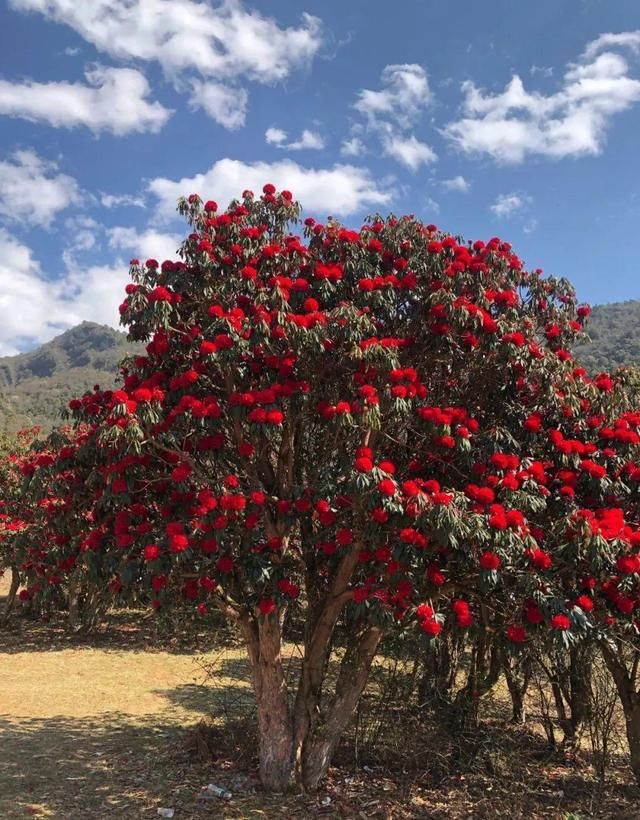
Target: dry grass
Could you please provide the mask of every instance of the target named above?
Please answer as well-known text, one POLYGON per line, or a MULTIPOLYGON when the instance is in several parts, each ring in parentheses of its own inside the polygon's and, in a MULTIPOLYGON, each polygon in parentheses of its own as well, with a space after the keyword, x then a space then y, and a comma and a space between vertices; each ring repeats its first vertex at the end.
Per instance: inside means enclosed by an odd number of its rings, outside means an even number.
POLYGON ((175 808, 175 820, 191 818, 310 818, 314 817, 467 819, 520 818, 566 820, 573 811, 576 818, 640 818, 637 796, 623 767, 614 772, 606 792, 599 792, 588 768, 566 768, 544 757, 539 738, 522 730, 506 730, 498 704, 488 723, 485 741, 492 758, 457 774, 435 774, 428 763, 442 752, 418 720, 406 738, 404 762, 420 744, 421 756, 411 771, 353 762, 353 748, 344 748, 339 756, 343 768, 334 768, 318 798, 294 794, 283 797, 264 795, 255 780, 254 745, 247 756, 247 727, 224 722, 226 707, 247 715, 250 702, 247 666, 241 648, 212 646, 212 635, 191 628, 160 633, 153 620, 138 613, 115 613, 106 627, 91 637, 69 636, 60 625, 34 623, 18 617, 0 639, 0 818, 48 817, 63 820, 102 820, 106 818, 156 818, 158 806, 175 808), (211 781, 235 793, 231 803, 199 799, 201 788, 211 781), (216 671, 205 686, 204 666, 216 671), (518 757, 521 748, 532 750, 528 758, 518 757), (202 726, 185 737, 185 728, 202 726))

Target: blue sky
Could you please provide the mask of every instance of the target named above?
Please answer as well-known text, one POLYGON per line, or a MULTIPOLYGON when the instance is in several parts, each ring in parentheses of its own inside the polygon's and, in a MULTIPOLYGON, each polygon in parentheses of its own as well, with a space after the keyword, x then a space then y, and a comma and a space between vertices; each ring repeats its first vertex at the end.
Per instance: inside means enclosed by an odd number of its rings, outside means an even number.
POLYGON ((528 265, 573 280, 582 299, 595 303, 640 298, 639 267, 633 249, 640 224, 640 6, 636 0, 490 0, 481 4, 469 0, 321 1, 85 0, 0 0, 0 356, 27 349, 86 319, 117 325, 117 309, 131 256, 172 257, 185 229, 173 214, 177 196, 195 192, 224 204, 247 187, 258 189, 267 181, 290 188, 310 213, 324 220, 329 213, 356 227, 371 212, 414 213, 448 231, 474 239, 497 235, 511 242, 528 265))

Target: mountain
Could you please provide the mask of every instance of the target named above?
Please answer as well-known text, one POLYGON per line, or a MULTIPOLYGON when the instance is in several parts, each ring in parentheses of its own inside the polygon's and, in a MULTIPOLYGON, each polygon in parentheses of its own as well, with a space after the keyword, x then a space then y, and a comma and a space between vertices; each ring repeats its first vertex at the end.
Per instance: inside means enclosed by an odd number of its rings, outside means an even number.
MULTIPOLYGON (((104 387, 115 386, 119 362, 126 354, 139 350, 140 346, 127 341, 126 334, 92 322, 83 322, 33 351, 0 359, 0 432, 13 433, 22 428, 39 424, 46 432, 60 421, 60 411, 70 399, 83 393, 97 383, 104 387)), ((594 308, 587 327, 591 342, 575 349, 576 358, 594 373, 626 365, 640 365, 640 300, 598 306, 594 308)))
POLYGON ((595 306, 587 324, 586 331, 591 340, 589 344, 574 348, 575 357, 591 372, 596 373, 605 370, 611 370, 621 366, 640 365, 640 300, 631 300, 623 302, 595 306))
POLYGON ((60 412, 74 396, 81 395, 96 384, 106 387, 115 385, 118 372, 118 363, 126 354, 136 350, 137 346, 127 341, 126 334, 92 322, 84 322, 34 350, 9 357, 0 357, 0 432, 13 433, 22 428, 37 425, 47 431, 60 421, 60 412))

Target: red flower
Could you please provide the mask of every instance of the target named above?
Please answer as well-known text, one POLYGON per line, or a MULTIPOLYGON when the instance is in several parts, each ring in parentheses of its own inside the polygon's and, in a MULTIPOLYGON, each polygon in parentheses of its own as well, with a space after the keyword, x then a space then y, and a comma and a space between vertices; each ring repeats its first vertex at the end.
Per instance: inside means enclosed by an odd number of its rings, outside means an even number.
POLYGON ((526 607, 525 612, 525 616, 528 621, 533 624, 541 624, 544 620, 544 615, 538 606, 531 602, 526 607))
POLYGON ((282 411, 274 409, 267 411, 266 415, 266 419, 267 423, 274 425, 281 425, 284 420, 284 415, 282 411))
POLYGON ((263 615, 267 616, 276 610, 276 603, 270 598, 264 598, 260 599, 258 606, 259 610, 263 615))
POLYGON ((515 643, 523 643, 526 639, 526 628, 522 625, 513 624, 508 626, 506 632, 507 638, 511 641, 515 643))
POLYGON ((192 473, 192 469, 190 465, 186 464, 180 464, 173 469, 171 475, 172 479, 177 482, 184 482, 192 473))
POLYGON ((533 566, 540 570, 548 570, 552 565, 552 559, 550 555, 544 551, 538 548, 528 551, 528 556, 533 566))
POLYGON ((577 597, 575 603, 585 612, 589 612, 593 611, 594 607, 594 603, 592 599, 588 595, 584 594, 577 597))
POLYGON ((430 605, 426 604, 420 604, 416 609, 416 615, 419 620, 430 619, 434 618, 434 610, 430 605))
POLYGON ((553 629, 560 630, 568 630, 570 627, 570 619, 566 614, 562 613, 558 613, 551 617, 551 625, 553 629))
POLYGON ((231 573, 234 568, 234 563, 232 557, 226 556, 222 556, 217 560, 216 565, 219 572, 224 574, 231 573))
POLYGON ((494 552, 487 550, 480 556, 479 562, 482 569, 489 570, 496 570, 500 567, 501 561, 500 557, 494 552))
POLYGON ((427 634, 431 636, 436 636, 441 633, 442 628, 441 624, 437 620, 433 619, 425 619, 420 622, 420 628, 427 634))
POLYGON ((347 546, 353 543, 354 539, 353 532, 349 529, 344 528, 337 531, 336 535, 336 539, 337 543, 341 546, 347 546))
POLYGON ((367 456, 362 456, 355 459, 355 469, 359 472, 369 472, 372 470, 374 465, 372 459, 367 456))
POLYGON ((143 555, 145 561, 150 562, 156 560, 160 556, 161 552, 160 548, 156 545, 149 545, 144 548, 143 555))
POLYGON ((378 489, 380 493, 388 497, 394 496, 396 492, 396 486, 394 482, 390 479, 382 479, 378 484, 378 489))

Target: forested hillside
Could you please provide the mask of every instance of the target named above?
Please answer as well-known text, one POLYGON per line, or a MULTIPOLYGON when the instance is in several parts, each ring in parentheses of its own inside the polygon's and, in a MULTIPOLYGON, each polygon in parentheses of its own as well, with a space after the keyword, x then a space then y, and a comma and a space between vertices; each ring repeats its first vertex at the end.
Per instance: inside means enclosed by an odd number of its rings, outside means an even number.
POLYGON ((12 433, 24 427, 39 425, 48 430, 60 420, 60 411, 73 396, 80 395, 97 383, 103 386, 115 384, 119 360, 136 346, 127 342, 126 334, 116 331, 109 327, 90 322, 84 322, 34 350, 14 356, 0 358, 0 432, 12 433))
POLYGON ((592 371, 614 369, 620 366, 640 365, 640 300, 630 300, 624 302, 595 306, 587 326, 587 332, 591 340, 590 344, 575 348, 576 356, 592 371))
MULTIPOLYGON (((103 386, 115 384, 119 360, 137 347, 127 341, 126 334, 92 322, 83 322, 35 350, 15 356, 0 358, 0 432, 14 433, 21 428, 38 424, 48 431, 59 421, 61 408, 73 397, 81 394, 97 383, 103 386)), ((626 365, 640 364, 640 300, 595 306, 587 327, 591 342, 576 349, 577 356, 593 373, 626 365)))

